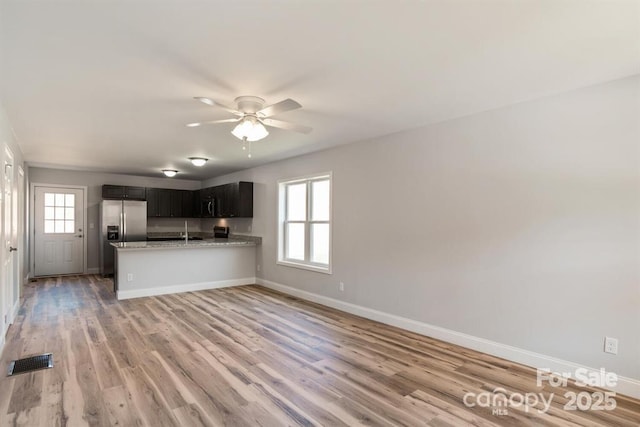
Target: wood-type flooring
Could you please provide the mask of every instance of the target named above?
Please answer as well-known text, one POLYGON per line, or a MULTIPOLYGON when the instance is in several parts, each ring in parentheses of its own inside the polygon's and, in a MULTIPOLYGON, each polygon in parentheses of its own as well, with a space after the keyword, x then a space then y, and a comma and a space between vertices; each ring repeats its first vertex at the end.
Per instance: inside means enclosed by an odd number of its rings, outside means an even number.
POLYGON ((640 401, 617 395, 615 410, 565 410, 568 400, 564 393, 603 392, 570 385, 566 387, 536 386, 536 373, 534 369, 295 298, 255 285, 119 301, 113 296, 111 280, 95 276, 74 276, 39 280, 26 286, 16 322, 10 327, 1 360, 3 370, 11 360, 45 352, 54 353, 54 368, 0 379, 0 424, 15 426, 269 426, 353 426, 357 425, 446 426, 540 425, 571 426, 640 426, 640 401), (546 413, 542 401, 534 407, 518 406, 518 396, 528 393, 554 398, 546 413), (511 405, 487 407, 464 405, 482 402, 477 396, 497 396, 502 388, 511 405))

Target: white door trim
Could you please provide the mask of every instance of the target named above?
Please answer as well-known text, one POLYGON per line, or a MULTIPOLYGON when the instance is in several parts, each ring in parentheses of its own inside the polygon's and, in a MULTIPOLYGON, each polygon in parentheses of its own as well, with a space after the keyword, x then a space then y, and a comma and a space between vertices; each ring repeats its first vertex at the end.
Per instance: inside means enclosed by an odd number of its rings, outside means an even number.
POLYGON ((34 278, 35 270, 35 187, 68 188, 82 190, 84 195, 83 200, 83 218, 84 224, 83 233, 83 274, 88 274, 87 244, 88 240, 87 205, 88 207, 88 186, 40 183, 31 183, 30 186, 29 231, 30 263, 29 267, 30 271, 29 276, 34 278))

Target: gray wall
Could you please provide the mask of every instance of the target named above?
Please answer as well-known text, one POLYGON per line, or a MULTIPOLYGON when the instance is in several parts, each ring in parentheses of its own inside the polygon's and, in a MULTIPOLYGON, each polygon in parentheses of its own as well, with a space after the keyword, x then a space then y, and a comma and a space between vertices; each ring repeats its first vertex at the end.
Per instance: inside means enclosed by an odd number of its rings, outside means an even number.
POLYGON ((264 238, 256 256, 264 279, 505 344, 640 379, 640 223, 640 155, 640 80, 638 76, 555 96, 266 165, 204 182, 203 187, 242 179, 255 182, 253 233, 264 238), (277 265, 277 179, 333 170, 333 275, 328 275, 277 265), (618 356, 602 353, 604 335, 620 339, 618 356), (337 291, 340 280, 347 285, 344 293, 337 291))
MULTIPOLYGON (((153 178, 136 176, 112 174, 30 167, 29 172, 30 183, 88 186, 87 203, 87 267, 94 270, 99 269, 99 204, 102 199, 101 195, 102 185, 107 184, 137 186, 182 189, 194 190, 200 188, 200 181, 195 181, 164 178, 153 178), (89 228, 92 223, 94 228, 89 228)), ((149 221, 149 231, 166 231, 181 223, 169 219, 168 221, 154 220, 149 221)), ((182 227, 185 221, 181 221, 182 227)))

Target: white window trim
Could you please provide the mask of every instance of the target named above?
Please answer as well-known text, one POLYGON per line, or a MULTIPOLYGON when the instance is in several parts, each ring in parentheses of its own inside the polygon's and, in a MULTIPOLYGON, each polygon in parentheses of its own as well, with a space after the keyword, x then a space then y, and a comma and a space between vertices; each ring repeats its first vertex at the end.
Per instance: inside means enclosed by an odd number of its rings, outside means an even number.
MULTIPOLYGON (((278 251, 276 264, 301 269, 327 274, 332 274, 333 221, 332 203, 333 195, 333 175, 331 171, 328 172, 318 173, 299 177, 277 180, 278 194, 278 209, 277 222, 278 236, 277 249, 278 251), (325 223, 329 224, 329 244, 328 265, 318 264, 308 261, 302 261, 286 259, 284 255, 285 247, 285 233, 284 220, 286 213, 286 185, 298 182, 306 182, 316 180, 329 179, 329 221, 316 221, 306 220, 301 222, 309 224, 318 223, 325 223)), ((305 254, 311 246, 310 237, 310 227, 306 227, 305 246, 305 254)), ((307 192, 307 217, 312 212, 311 207, 312 201, 307 192)))

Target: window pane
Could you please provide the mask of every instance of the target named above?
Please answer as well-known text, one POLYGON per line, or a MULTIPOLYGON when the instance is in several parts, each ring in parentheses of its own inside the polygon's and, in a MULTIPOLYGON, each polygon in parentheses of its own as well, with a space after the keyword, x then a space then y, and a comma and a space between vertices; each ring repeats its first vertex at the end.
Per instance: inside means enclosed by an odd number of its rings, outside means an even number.
POLYGON ((311 242, 312 246, 311 251, 311 261, 316 263, 329 264, 329 224, 311 224, 311 242))
POLYGON ((56 207, 55 210, 55 219, 62 220, 60 219, 64 219, 64 213, 65 209, 62 207, 56 207))
POLYGON ((64 198, 65 200, 64 194, 60 194, 56 193, 55 196, 55 205, 58 206, 64 206, 64 198))
POLYGON ((45 220, 44 227, 44 232, 47 233, 53 233, 54 231, 54 221, 52 220, 45 220))
POLYGON ((53 221, 55 222, 54 232, 57 233, 64 233, 64 221, 57 220, 53 221))
POLYGON ((69 207, 65 208, 65 219, 67 220, 71 220, 75 219, 74 216, 74 208, 67 208, 69 207))
POLYGON ((74 231, 74 221, 66 221, 64 222, 65 226, 65 233, 73 233, 74 231))
POLYGON ((286 224, 287 229, 286 232, 287 239, 286 246, 287 253, 286 254, 286 258, 298 260, 304 260, 305 234, 305 228, 304 224, 295 223, 293 224, 286 224))
POLYGON ((50 219, 54 219, 54 208, 52 207, 45 207, 44 214, 45 215, 44 218, 50 220, 50 219))
POLYGON ((54 193, 45 193, 44 199, 45 201, 45 206, 54 206, 55 202, 55 197, 54 193))
POLYGON ((65 206, 68 207, 74 207, 75 203, 75 195, 73 194, 66 194, 65 197, 65 206))
POLYGON ((286 219, 290 221, 297 221, 306 220, 306 183, 287 185, 287 213, 286 219))
POLYGON ((330 207, 329 201, 330 199, 330 189, 329 180, 325 180, 321 181, 316 181, 312 183, 312 220, 317 221, 329 221, 330 207))

